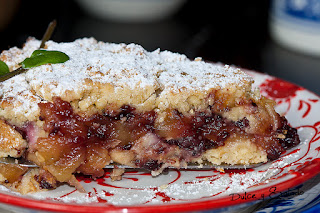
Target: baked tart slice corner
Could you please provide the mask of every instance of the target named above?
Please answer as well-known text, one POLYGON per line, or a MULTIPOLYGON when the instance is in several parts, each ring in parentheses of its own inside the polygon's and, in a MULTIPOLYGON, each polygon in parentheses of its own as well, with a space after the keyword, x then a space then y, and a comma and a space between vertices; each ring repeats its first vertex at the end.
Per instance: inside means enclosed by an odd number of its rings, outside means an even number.
MULTIPOLYGON (((191 60, 181 54, 157 50, 150 53, 137 44, 119 44, 99 42, 92 38, 85 38, 66 43, 47 42, 43 50, 64 52, 69 58, 63 63, 48 63, 31 68, 20 74, 0 83, 0 156, 22 157, 36 164, 39 168, 29 168, 0 164, 0 183, 21 193, 26 193, 55 188, 62 183, 67 183, 83 190, 74 175, 80 173, 96 178, 103 175, 105 166, 113 163, 150 170, 153 175, 158 175, 167 167, 183 168, 190 163, 196 162, 200 164, 207 162, 217 165, 250 165, 276 159, 286 150, 300 143, 296 129, 289 126, 287 120, 274 110, 275 102, 260 95, 259 91, 252 89, 253 79, 240 69, 225 65, 204 62, 198 58, 191 60)), ((41 41, 30 38, 22 48, 14 47, 1 53, 0 59, 6 63, 11 71, 17 68, 25 58, 32 56, 41 41)), ((116 169, 113 173, 113 180, 120 180, 124 169, 116 169)))

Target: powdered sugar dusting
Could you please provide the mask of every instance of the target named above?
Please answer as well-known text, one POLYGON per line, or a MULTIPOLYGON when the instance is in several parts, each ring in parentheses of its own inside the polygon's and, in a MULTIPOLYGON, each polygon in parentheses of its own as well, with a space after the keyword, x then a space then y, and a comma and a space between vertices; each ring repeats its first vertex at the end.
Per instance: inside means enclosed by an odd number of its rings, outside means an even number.
MULTIPOLYGON (((182 92, 182 90, 192 92, 200 91, 204 94, 212 89, 219 89, 244 86, 247 87, 253 82, 252 78, 238 69, 217 64, 207 63, 198 59, 194 60, 190 60, 184 55, 167 51, 161 51, 158 49, 152 52, 147 51, 139 45, 135 44, 119 44, 99 42, 92 38, 82 38, 69 43, 58 43, 51 41, 46 42, 46 48, 49 50, 56 50, 66 53, 71 59, 62 64, 48 64, 33 68, 0 84, 0 97, 4 100, 6 99, 13 103, 19 121, 35 120, 35 112, 39 111, 37 104, 41 101, 50 101, 53 96, 65 97, 67 101, 78 100, 91 93, 95 87, 90 82, 106 85, 112 85, 115 92, 121 91, 125 88, 134 91, 139 91, 145 94, 144 100, 157 91, 161 91, 160 97, 166 101, 166 94, 182 92)), ((40 41, 33 39, 29 39, 23 48, 19 49, 15 47, 3 52, 0 57, 7 63, 11 70, 16 69, 19 63, 31 55, 34 50, 38 49, 40 41)), ((0 111, 0 115, 6 118, 10 116, 8 110, 0 111)), ((128 95, 124 93, 121 95, 128 95)))
MULTIPOLYGON (((35 119, 34 112, 39 110, 38 107, 38 103, 41 102, 41 98, 33 94, 32 89, 26 79, 24 75, 18 75, 13 78, 6 81, 0 84, 0 97, 2 98, 2 102, 7 102, 13 105, 5 109, 9 110, 9 117, 14 119, 22 116, 31 121, 35 119)), ((5 110, 0 110, 0 116, 8 117, 8 112, 5 110)))
MULTIPOLYGON (((127 86, 131 88, 142 87, 149 85, 158 85, 162 88, 178 89, 182 88, 207 90, 211 88, 224 87, 231 84, 240 83, 243 81, 251 81, 251 78, 237 69, 226 66, 217 65, 206 63, 202 61, 194 61, 187 59, 186 55, 157 50, 152 52, 148 52, 140 46, 135 44, 117 44, 98 42, 92 38, 84 38, 68 43, 56 43, 52 41, 46 42, 47 50, 57 50, 66 53, 71 59, 63 64, 55 64, 42 66, 30 69, 25 76, 31 85, 35 86, 43 84, 52 85, 50 88, 52 93, 59 96, 67 90, 79 90, 83 85, 84 79, 90 79, 104 83, 109 83, 121 87, 127 86)), ((24 57, 30 55, 32 51, 38 47, 40 41, 30 40, 23 49, 23 53, 13 60, 6 62, 11 66, 22 61, 24 57)))

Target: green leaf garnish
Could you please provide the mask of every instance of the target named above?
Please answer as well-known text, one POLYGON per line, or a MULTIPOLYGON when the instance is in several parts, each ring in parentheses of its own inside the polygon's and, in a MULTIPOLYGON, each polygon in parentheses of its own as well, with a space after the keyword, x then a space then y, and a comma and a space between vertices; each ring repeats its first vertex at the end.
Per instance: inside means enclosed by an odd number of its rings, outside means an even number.
POLYGON ((35 50, 30 57, 31 58, 26 58, 23 62, 19 63, 22 65, 22 68, 26 69, 42 65, 52 63, 50 64, 62 63, 67 62, 65 61, 69 60, 69 56, 64 53, 59 51, 39 50, 35 50))
POLYGON ((0 60, 0 76, 10 72, 9 69, 9 68, 6 63, 0 60))
MULTIPOLYGON (((23 66, 15 70, 11 72, 10 72, 8 67, 4 62, 0 61, 0 82, 2 82, 22 73, 27 71, 29 67, 30 68, 41 65, 51 63, 63 63, 68 60, 69 60, 69 57, 65 54, 61 52, 57 51, 37 50, 32 53, 31 57, 26 59, 22 62, 19 64, 23 66)), ((48 27, 42 39, 42 40, 41 44, 39 48, 43 48, 45 47, 45 43, 49 40, 55 28, 57 23, 56 20, 52 20, 54 21, 50 22, 48 27)))

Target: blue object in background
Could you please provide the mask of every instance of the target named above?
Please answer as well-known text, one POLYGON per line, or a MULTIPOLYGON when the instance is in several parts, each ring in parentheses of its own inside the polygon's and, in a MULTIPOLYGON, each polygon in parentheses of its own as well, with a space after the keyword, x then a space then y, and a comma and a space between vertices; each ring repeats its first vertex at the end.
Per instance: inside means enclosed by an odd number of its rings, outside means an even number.
POLYGON ((314 21, 319 22, 320 20, 320 0, 285 0, 284 5, 285 12, 289 15, 299 18, 314 21))
POLYGON ((320 56, 320 0, 273 0, 271 9, 270 18, 270 30, 271 36, 276 42, 285 47, 289 49, 309 55, 320 56))

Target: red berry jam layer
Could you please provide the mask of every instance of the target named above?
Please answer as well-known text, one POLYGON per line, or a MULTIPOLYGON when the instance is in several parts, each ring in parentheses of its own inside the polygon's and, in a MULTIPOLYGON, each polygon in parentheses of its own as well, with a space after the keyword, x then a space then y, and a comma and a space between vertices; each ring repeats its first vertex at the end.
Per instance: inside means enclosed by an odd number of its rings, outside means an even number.
POLYGON ((79 172, 97 177, 103 175, 103 166, 115 160, 112 153, 117 153, 124 156, 122 163, 151 170, 159 170, 164 164, 168 165, 174 161, 189 162, 193 159, 198 157, 207 150, 216 148, 225 145, 225 141, 233 135, 240 137, 252 139, 258 147, 266 152, 269 159, 276 159, 283 151, 296 145, 300 142, 296 129, 289 126, 285 118, 281 117, 277 131, 268 130, 263 134, 246 133, 246 129, 250 127, 250 121, 245 117, 237 121, 227 119, 213 112, 197 112, 190 116, 186 116, 173 109, 167 111, 167 115, 163 122, 156 123, 157 115, 156 111, 139 112, 133 107, 126 105, 122 106, 117 114, 96 114, 89 117, 83 117, 73 111, 71 104, 57 97, 51 102, 39 104, 41 111, 40 120, 44 121, 44 130, 48 133, 48 137, 39 137, 35 143, 29 151, 29 156, 39 164, 44 167, 60 181, 66 181, 75 172, 79 172), (275 137, 280 134, 286 137, 275 137), (271 139, 267 143, 265 138, 271 139), (133 151, 135 156, 131 157, 133 151))

